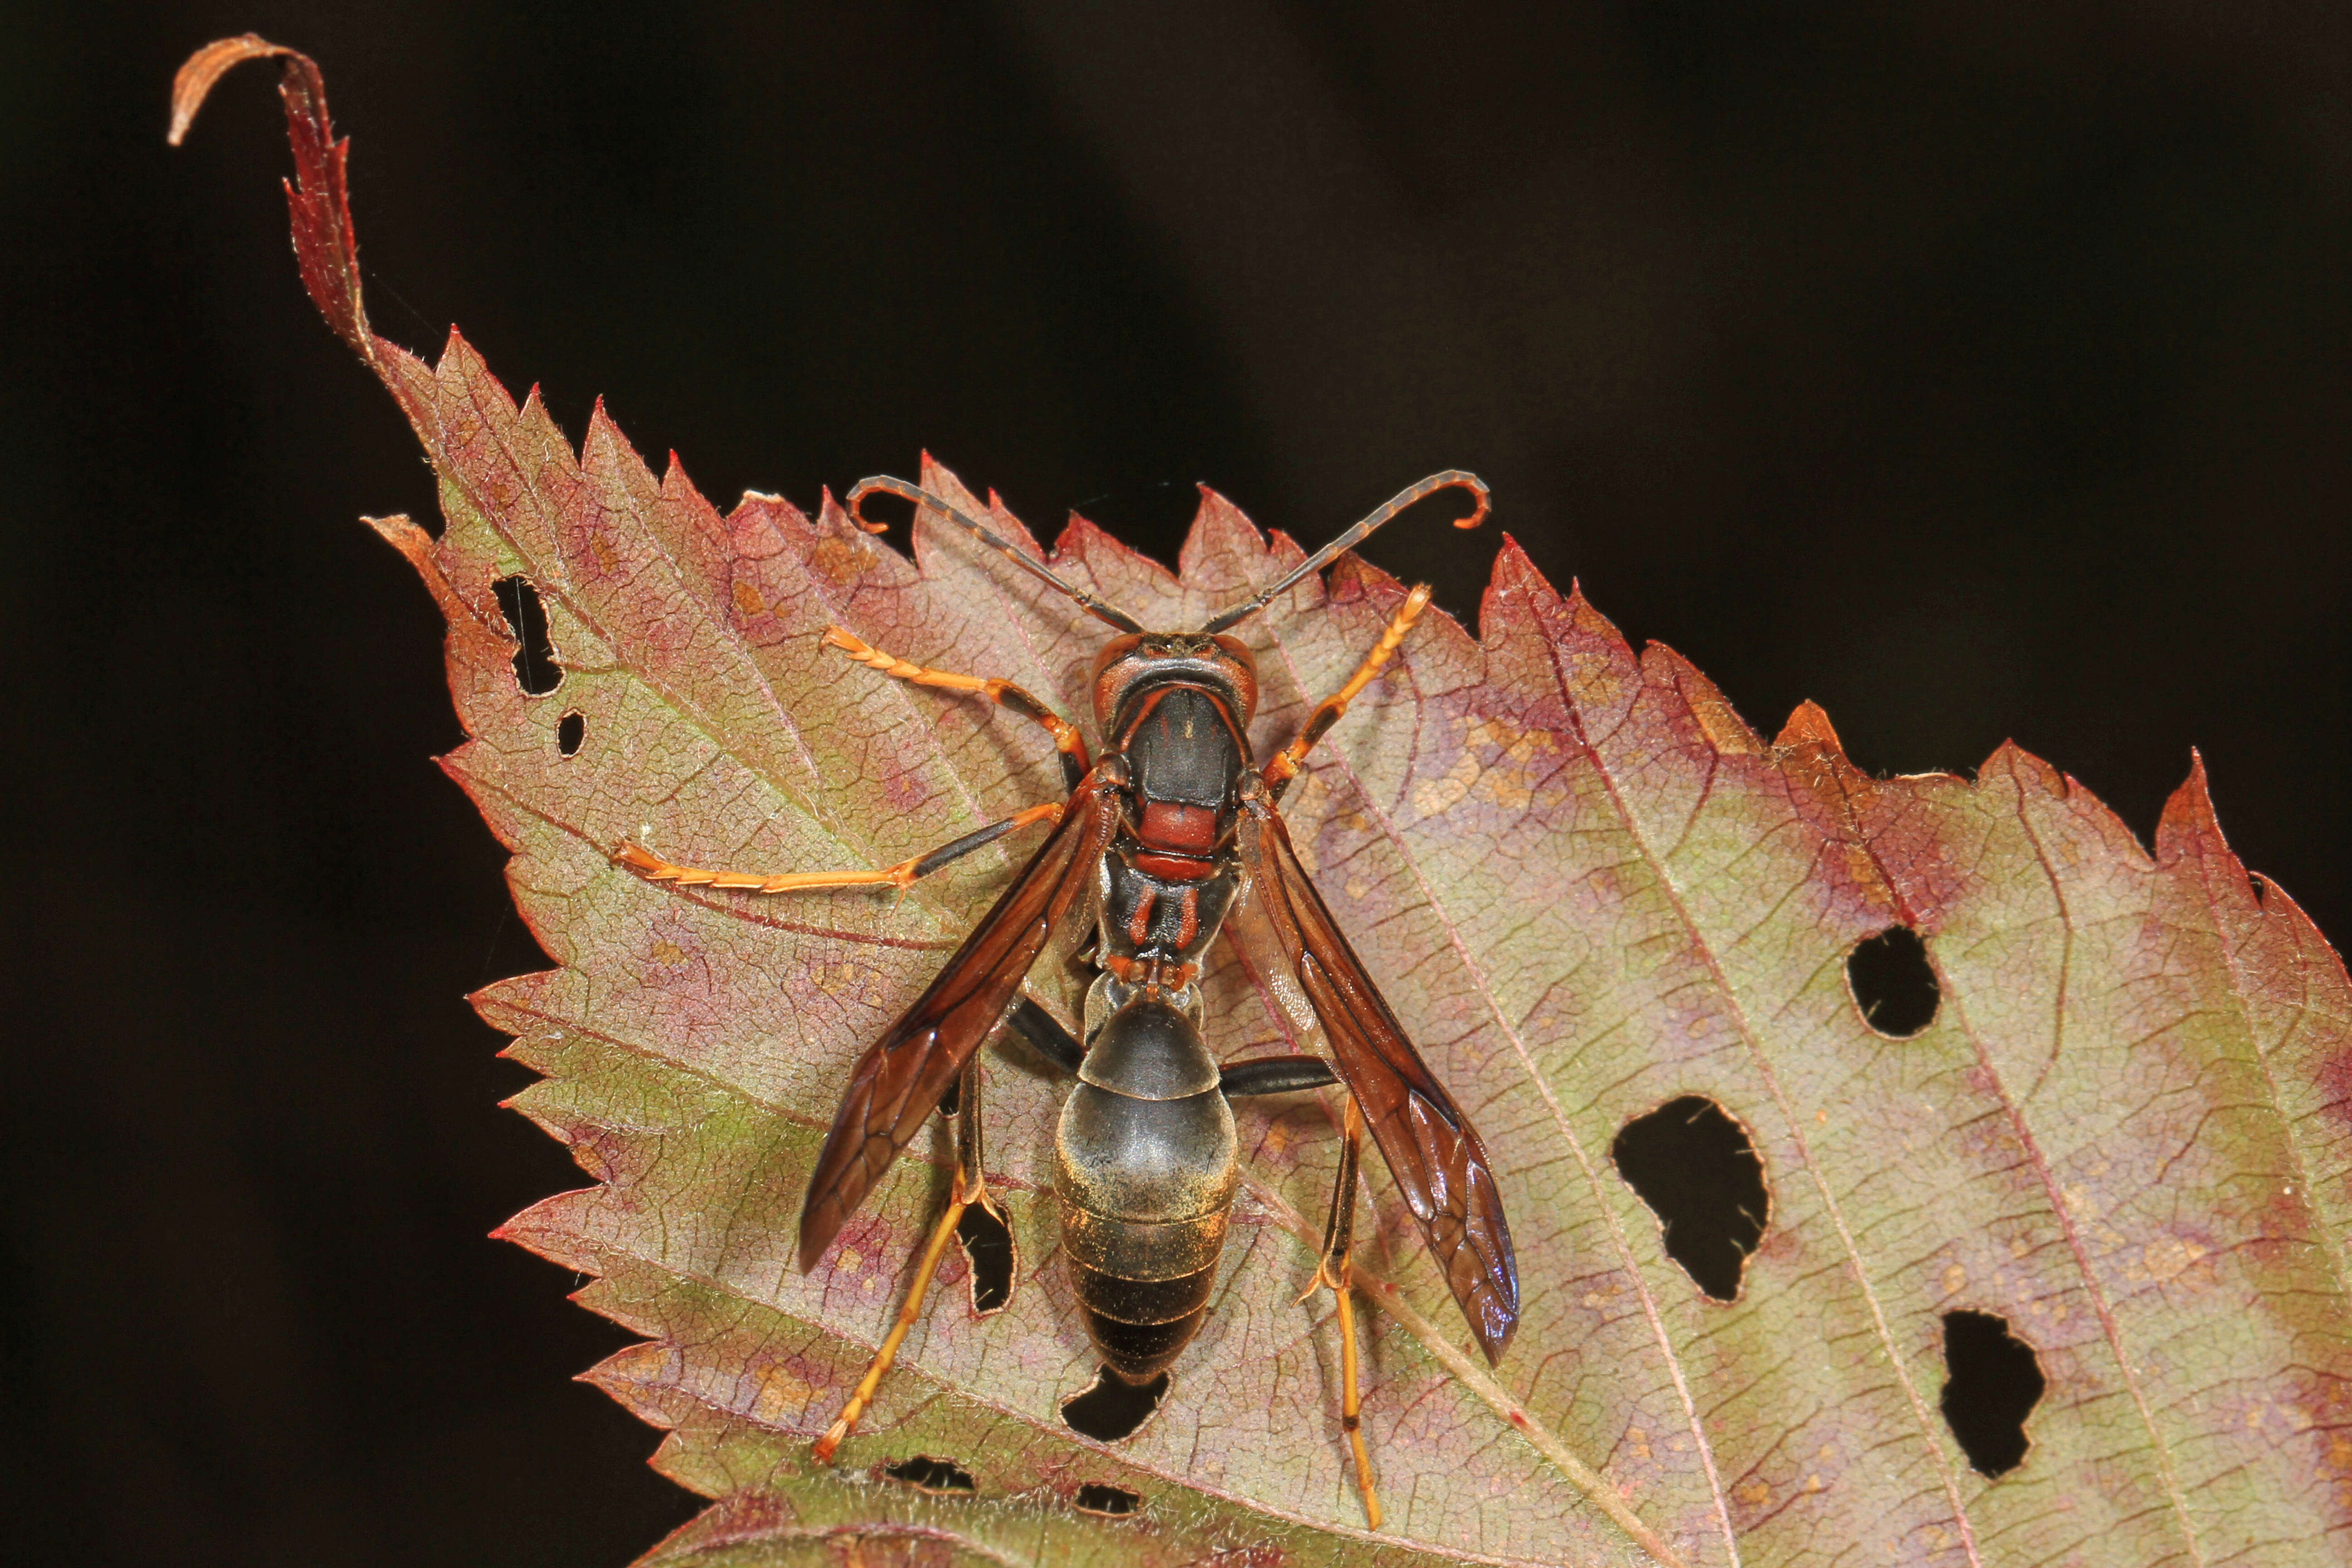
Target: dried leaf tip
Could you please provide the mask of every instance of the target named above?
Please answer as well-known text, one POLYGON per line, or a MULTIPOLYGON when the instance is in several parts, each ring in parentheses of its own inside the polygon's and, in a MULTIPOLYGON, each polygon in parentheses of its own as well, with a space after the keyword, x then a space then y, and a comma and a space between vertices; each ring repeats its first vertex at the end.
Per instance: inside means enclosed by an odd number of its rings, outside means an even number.
POLYGON ((175 73, 172 93, 172 118, 166 143, 179 146, 212 88, 227 70, 247 59, 276 57, 301 58, 293 51, 250 33, 214 41, 194 52, 175 73))

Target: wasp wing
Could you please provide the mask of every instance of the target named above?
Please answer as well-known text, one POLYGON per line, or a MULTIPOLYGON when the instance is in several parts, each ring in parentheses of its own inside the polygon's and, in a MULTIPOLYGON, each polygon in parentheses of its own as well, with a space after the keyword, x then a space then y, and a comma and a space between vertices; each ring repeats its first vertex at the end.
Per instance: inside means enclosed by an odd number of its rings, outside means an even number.
POLYGON ((799 1257, 804 1271, 821 1257, 867 1192, 921 1127, 964 1064, 1014 1004, 1024 979, 1088 887, 1118 820, 1118 790, 1099 768, 1084 778, 1066 804, 1057 826, 919 999, 859 1059, 812 1174, 800 1226, 799 1257))
POLYGON ((1339 1073, 1362 1109, 1381 1154, 1422 1227, 1428 1247, 1490 1362, 1499 1359, 1517 1323, 1519 1295, 1513 1249, 1488 1157, 1474 1127, 1417 1052, 1342 932, 1300 861, 1279 813, 1265 804, 1247 811, 1237 837, 1259 916, 1328 1038, 1339 1073))

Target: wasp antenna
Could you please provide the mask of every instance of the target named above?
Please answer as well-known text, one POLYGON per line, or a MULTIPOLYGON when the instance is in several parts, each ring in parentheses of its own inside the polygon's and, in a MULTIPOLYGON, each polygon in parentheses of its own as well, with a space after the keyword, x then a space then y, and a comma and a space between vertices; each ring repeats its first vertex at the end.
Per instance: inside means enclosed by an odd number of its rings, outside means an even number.
POLYGON ((887 493, 938 512, 984 544, 1070 599, 1091 615, 1123 632, 1139 633, 1144 629, 1139 621, 1120 609, 1060 578, 1047 567, 942 497, 903 479, 884 476, 864 478, 848 492, 845 505, 854 522, 868 531, 879 531, 883 525, 868 522, 862 514, 862 500, 876 492, 887 493))
POLYGON ((1199 629, 1204 634, 1224 631, 1259 610, 1293 585, 1323 568, 1342 552, 1354 546, 1404 510, 1439 490, 1456 487, 1472 492, 1477 500, 1474 511, 1454 522, 1459 529, 1477 527, 1489 511, 1490 489, 1474 474, 1460 470, 1446 470, 1428 477, 1402 491, 1312 555, 1297 569, 1248 601, 1215 615, 1199 629))

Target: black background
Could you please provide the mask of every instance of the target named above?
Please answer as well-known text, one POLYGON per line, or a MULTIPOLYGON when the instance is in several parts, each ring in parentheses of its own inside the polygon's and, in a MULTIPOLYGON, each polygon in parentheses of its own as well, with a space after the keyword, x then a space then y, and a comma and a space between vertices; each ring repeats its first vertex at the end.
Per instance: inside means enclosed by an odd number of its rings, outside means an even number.
MULTIPOLYGON (((2346 12, 2306 5, 1605 5, 1537 32, 1407 5, 548 6, 85 3, 0 13, 0 475, 9 768, 4 1181, 6 1538, 32 1562, 621 1563, 694 1506, 640 1463, 655 1436, 571 1376, 622 1338, 562 1298, 574 1281, 484 1232, 578 1175, 554 1144, 494 1103, 522 1082, 460 994, 539 960, 507 909, 498 847, 429 758, 459 739, 442 686, 439 616, 358 513, 436 514, 429 477, 389 398, 314 315, 291 267, 277 178, 289 164, 268 66, 230 77, 182 151, 163 144, 170 73, 202 41, 252 26, 322 61, 352 162, 370 306, 379 331, 428 353, 457 321, 517 392, 535 380, 575 435, 596 393, 656 464, 669 447, 722 505, 749 485, 800 500, 933 451, 1044 526, 1071 505, 1166 556, 1203 479, 1311 543, 1424 470, 1468 467, 1494 483, 1496 520, 1627 629, 1689 654, 1760 728, 1817 698, 1868 769, 1969 768, 2008 735, 2080 777, 2144 837, 2200 745, 2233 843, 2339 935, 2352 929, 2345 722, 2352 125, 2346 12)), ((1421 521, 1368 552, 1470 614, 1495 542, 1421 521)))

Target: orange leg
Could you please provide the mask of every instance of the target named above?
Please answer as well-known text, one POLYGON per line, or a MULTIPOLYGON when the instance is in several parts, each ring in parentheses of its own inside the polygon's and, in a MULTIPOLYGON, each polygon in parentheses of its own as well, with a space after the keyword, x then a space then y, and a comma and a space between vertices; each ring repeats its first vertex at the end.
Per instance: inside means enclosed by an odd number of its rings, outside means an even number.
POLYGON ((975 1203, 1001 1220, 1003 1216, 985 1189, 980 1113, 980 1057, 976 1053, 967 1060, 959 1081, 958 1102, 954 1121, 957 1160, 949 1203, 924 1251, 912 1284, 892 1327, 839 1416, 812 1447, 816 1461, 828 1464, 866 1409, 910 1329, 918 1319, 937 1269, 966 1209, 975 1203))
POLYGON ((1359 1487, 1370 1530, 1379 1531, 1382 1519, 1361 1427, 1358 1355, 1354 1319, 1350 1255, 1362 1127, 1361 1112, 1351 1094, 1346 1101, 1340 1164, 1318 1270, 1301 1301, 1326 1287, 1334 1292, 1342 1354, 1341 1426, 1351 1447, 1359 1487))
POLYGON ((1352 701, 1377 677, 1428 604, 1431 589, 1424 584, 1413 587, 1389 623, 1381 638, 1338 694, 1322 701, 1311 715, 1297 738, 1264 767, 1263 777, 1278 801, 1312 747, 1339 721, 1352 701))
POLYGON ((921 856, 882 869, 769 874, 704 869, 668 863, 634 843, 624 843, 612 858, 651 881, 769 894, 812 889, 887 885, 901 889, 1021 827, 1038 822, 1058 822, 1063 808, 1060 804, 1048 803, 1024 810, 921 856))
POLYGON ((856 660, 893 678, 921 685, 978 695, 1037 723, 1050 733, 1063 760, 1066 781, 1073 789, 1090 767, 1087 749, 1080 732, 1024 689, 1002 679, 961 675, 922 667, 887 654, 836 626, 829 628, 824 639, 828 645, 844 649, 856 660))

